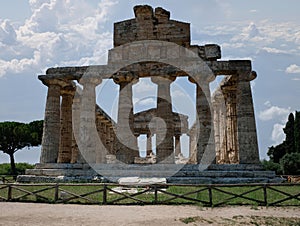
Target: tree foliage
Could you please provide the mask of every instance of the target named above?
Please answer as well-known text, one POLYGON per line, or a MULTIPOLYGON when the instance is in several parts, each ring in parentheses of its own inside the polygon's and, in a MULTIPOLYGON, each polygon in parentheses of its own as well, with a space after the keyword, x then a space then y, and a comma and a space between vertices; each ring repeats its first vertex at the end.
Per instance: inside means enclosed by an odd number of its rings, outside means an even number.
POLYGON ((295 150, 295 134, 294 117, 293 113, 290 113, 288 120, 284 129, 283 130, 286 135, 286 138, 284 144, 284 148, 286 153, 293 153, 295 150))
POLYGON ((293 152, 295 153, 286 154, 280 161, 281 168, 284 174, 287 175, 300 175, 300 153, 293 152))
POLYGON ((295 147, 295 152, 300 153, 300 112, 298 112, 296 111, 295 115, 294 130, 295 147))
POLYGON ((295 111, 295 117, 294 114, 290 113, 288 120, 283 130, 286 136, 285 140, 280 144, 276 146, 269 147, 268 153, 267 153, 270 158, 270 161, 263 161, 263 164, 267 170, 275 170, 279 174, 300 174, 299 168, 300 168, 300 128, 300 112, 295 111))
POLYGON ((19 150, 25 147, 36 146, 41 144, 43 125, 43 121, 42 120, 38 121, 34 121, 28 124, 19 122, 0 122, 0 151, 2 151, 10 156, 10 161, 12 174, 16 175, 17 173, 15 164, 14 153, 19 150))

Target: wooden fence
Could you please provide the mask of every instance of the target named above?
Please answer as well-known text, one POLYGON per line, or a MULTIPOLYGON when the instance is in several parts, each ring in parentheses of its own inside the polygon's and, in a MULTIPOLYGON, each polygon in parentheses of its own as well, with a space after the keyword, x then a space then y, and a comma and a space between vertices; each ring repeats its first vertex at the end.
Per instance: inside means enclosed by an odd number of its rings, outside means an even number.
POLYGON ((224 185, 176 185, 172 184, 156 185, 130 186, 115 184, 92 183, 86 184, 69 184, 58 183, 56 184, 0 184, 0 201, 25 202, 63 203, 76 203, 109 205, 116 204, 133 204, 137 205, 156 204, 197 204, 205 206, 213 207, 225 205, 249 205, 272 206, 300 206, 300 184, 246 184, 224 185))

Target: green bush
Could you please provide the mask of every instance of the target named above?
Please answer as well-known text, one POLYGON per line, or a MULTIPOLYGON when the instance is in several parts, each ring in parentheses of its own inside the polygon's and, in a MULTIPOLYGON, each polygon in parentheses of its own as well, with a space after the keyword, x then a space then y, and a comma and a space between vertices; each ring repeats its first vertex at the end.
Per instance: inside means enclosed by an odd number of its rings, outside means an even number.
MULTIPOLYGON (((17 173, 18 175, 23 174, 25 174, 25 170, 28 169, 33 169, 34 167, 34 165, 27 163, 16 163, 16 167, 17 173)), ((0 175, 12 175, 11 168, 11 167, 9 163, 2 163, 4 164, 0 164, 0 175)))
POLYGON ((270 161, 264 160, 263 159, 262 164, 265 170, 275 171, 277 175, 282 175, 283 173, 281 166, 279 163, 274 163, 273 161, 269 160, 270 161))
POLYGON ((289 153, 291 154, 286 154, 280 161, 280 163, 283 173, 287 175, 300 175, 300 153, 289 153))

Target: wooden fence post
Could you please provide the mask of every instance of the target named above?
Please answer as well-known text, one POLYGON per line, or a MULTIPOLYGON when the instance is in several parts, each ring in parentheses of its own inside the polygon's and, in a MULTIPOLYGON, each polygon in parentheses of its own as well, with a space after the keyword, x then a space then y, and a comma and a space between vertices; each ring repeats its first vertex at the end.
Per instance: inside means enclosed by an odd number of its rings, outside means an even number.
POLYGON ((264 194, 264 205, 267 206, 268 205, 267 200, 267 184, 264 184, 263 188, 264 194))
POLYGON ((8 186, 8 196, 7 200, 10 201, 12 200, 12 187, 10 183, 8 186))
POLYGON ((158 200, 158 194, 157 187, 158 186, 154 185, 154 204, 157 204, 158 200))
POLYGON ((210 207, 213 207, 212 193, 212 187, 211 186, 213 185, 208 185, 209 199, 209 203, 210 207))
POLYGON ((107 204, 107 186, 105 183, 103 186, 103 199, 102 203, 105 204, 107 204))
POLYGON ((55 185, 55 193, 54 202, 56 203, 58 201, 59 197, 59 186, 57 182, 55 185))

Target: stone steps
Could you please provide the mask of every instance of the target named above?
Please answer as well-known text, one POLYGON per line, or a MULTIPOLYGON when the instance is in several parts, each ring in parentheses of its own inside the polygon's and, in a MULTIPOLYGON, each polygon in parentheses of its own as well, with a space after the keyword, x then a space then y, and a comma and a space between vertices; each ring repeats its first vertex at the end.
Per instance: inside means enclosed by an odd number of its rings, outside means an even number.
POLYGON ((269 183, 273 181, 280 182, 276 177, 275 172, 262 170, 262 166, 258 165, 212 165, 208 166, 198 165, 161 164, 143 165, 131 164, 133 165, 119 164, 95 164, 92 169, 88 164, 38 164, 35 169, 26 170, 26 175, 17 177, 19 182, 28 182, 32 180, 35 182, 41 181, 42 182, 58 182, 56 181, 65 182, 73 181, 80 182, 87 182, 91 181, 104 182, 116 182, 121 178, 128 177, 151 178, 157 177, 162 178, 166 178, 168 183, 183 184, 214 184, 218 183, 223 184, 234 183, 269 183))
MULTIPOLYGON (((117 170, 146 170, 154 169, 159 170, 164 170, 168 171, 170 170, 177 171, 181 169, 188 170, 205 170, 205 169, 209 170, 226 171, 249 170, 263 170, 262 165, 238 164, 213 164, 209 165, 195 164, 92 164, 92 168, 102 170, 102 169, 117 170)), ((45 164, 36 164, 35 169, 87 169, 91 168, 91 166, 87 164, 81 164, 77 163, 73 164, 65 163, 47 163, 45 164)))
POLYGON ((182 170, 177 172, 172 171, 136 170, 126 170, 128 171, 120 170, 100 170, 96 172, 91 169, 89 170, 82 170, 74 169, 70 170, 54 169, 31 169, 26 171, 26 175, 52 176, 84 176, 97 175, 99 174, 103 176, 110 176, 127 177, 132 176, 149 177, 153 176, 164 177, 224 177, 271 177, 275 176, 274 172, 270 171, 186 171, 182 170))

